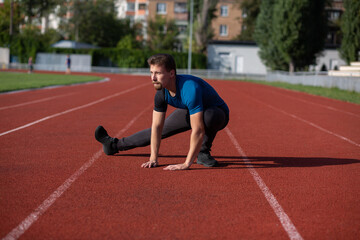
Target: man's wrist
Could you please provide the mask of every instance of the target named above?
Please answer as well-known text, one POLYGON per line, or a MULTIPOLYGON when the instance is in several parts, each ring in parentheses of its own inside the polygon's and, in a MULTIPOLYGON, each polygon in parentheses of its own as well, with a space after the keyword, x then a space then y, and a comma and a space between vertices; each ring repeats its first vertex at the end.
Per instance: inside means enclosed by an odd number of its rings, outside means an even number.
POLYGON ((187 168, 191 168, 189 167, 193 164, 186 162, 183 163, 183 165, 187 168))

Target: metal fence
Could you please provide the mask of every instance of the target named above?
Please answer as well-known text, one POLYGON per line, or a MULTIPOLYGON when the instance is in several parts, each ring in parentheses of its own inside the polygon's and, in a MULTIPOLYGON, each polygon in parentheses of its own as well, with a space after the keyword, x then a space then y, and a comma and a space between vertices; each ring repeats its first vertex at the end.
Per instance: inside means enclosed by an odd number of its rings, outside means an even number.
MULTIPOLYGON (((243 79, 262 80, 266 80, 266 75, 258 74, 239 74, 221 71, 217 70, 205 69, 193 69, 190 74, 197 76, 209 79, 243 79)), ((105 67, 98 67, 84 68, 80 70, 78 69, 71 68, 72 71, 88 72, 105 73, 124 74, 143 75, 149 75, 149 68, 127 68, 105 67)), ((47 64, 33 64, 34 70, 60 71, 65 71, 64 66, 53 65, 47 64)), ((10 69, 20 69, 24 70, 28 69, 28 64, 10 63, 11 64, 4 65, 3 68, 10 69)), ((177 74, 188 74, 188 69, 177 69, 177 74)))
POLYGON ((313 72, 314 73, 309 72, 295 73, 291 74, 287 72, 275 71, 277 72, 268 72, 266 76, 266 81, 271 81, 284 82, 292 84, 300 84, 310 86, 316 86, 330 88, 335 87, 344 90, 360 92, 360 77, 350 77, 332 76, 328 76, 326 72, 317 72, 319 73, 313 72))
MULTIPOLYGON (((203 69, 193 69, 192 71, 191 69, 191 74, 197 76, 209 79, 246 79, 261 80, 265 80, 266 76, 265 75, 257 74, 238 74, 220 71, 219 70, 203 69)), ((142 75, 149 75, 149 68, 120 68, 98 67, 92 67, 91 70, 92 72, 111 73, 127 74, 142 75)), ((177 69, 177 73, 180 74, 188 74, 188 70, 186 69, 177 69)))
MULTIPOLYGON (((193 69, 190 74, 208 79, 222 79, 257 80, 285 82, 292 84, 299 84, 311 86, 317 86, 329 88, 336 87, 340 89, 345 90, 360 92, 360 77, 344 77, 328 76, 326 72, 298 72, 291 74, 287 72, 275 71, 277 72, 269 72, 265 75, 257 74, 240 74, 208 69, 208 70, 193 69)), ((109 73, 120 74, 149 75, 149 68, 123 68, 101 67, 92 67, 89 69, 83 69, 83 72, 109 73)), ((27 64, 12 63, 7 65, 3 64, 1 68, 8 69, 21 69, 25 70, 29 68, 27 64)), ((34 69, 37 70, 44 70, 52 71, 56 70, 56 66, 34 64, 34 69)), ((188 69, 177 69, 177 74, 188 74, 188 69)), ((74 68, 72 71, 76 71, 74 68)))

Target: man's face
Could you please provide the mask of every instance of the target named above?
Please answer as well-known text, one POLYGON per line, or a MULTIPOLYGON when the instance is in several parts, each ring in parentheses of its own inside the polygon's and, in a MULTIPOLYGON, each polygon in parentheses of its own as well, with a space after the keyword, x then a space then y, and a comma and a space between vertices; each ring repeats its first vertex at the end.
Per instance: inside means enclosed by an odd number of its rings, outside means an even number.
POLYGON ((173 70, 172 69, 169 73, 164 66, 158 65, 150 65, 150 69, 151 79, 155 89, 157 90, 161 90, 162 88, 166 88, 168 87, 171 80, 175 75, 175 71, 173 70))

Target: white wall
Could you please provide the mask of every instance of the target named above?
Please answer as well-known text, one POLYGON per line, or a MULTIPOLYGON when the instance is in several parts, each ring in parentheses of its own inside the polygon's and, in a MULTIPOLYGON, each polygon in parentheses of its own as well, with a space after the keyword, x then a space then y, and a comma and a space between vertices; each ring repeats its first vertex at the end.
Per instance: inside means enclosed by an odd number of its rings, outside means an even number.
POLYGON ((219 44, 208 44, 208 64, 210 69, 217 69, 234 73, 260 74, 266 74, 266 67, 261 61, 258 55, 259 47, 252 45, 241 45, 219 44))
POLYGON ((0 48, 0 64, 9 64, 10 54, 10 52, 8 48, 0 48))
POLYGON ((335 65, 338 69, 340 65, 341 66, 347 65, 345 61, 340 58, 340 55, 338 50, 334 49, 327 49, 329 50, 325 50, 322 54, 317 60, 317 64, 315 68, 316 71, 320 71, 323 65, 325 65, 327 70, 333 70, 335 69, 335 65))
MULTIPOLYGON (((66 64, 67 54, 60 54, 42 53, 38 53, 36 57, 36 59, 35 70, 58 71, 65 71, 67 67, 66 64)), ((90 55, 82 54, 70 54, 71 62, 71 71, 80 72, 90 72, 91 70, 91 57, 90 55)))
MULTIPOLYGON (((227 72, 235 73, 254 74, 266 74, 267 70, 266 66, 262 63, 260 58, 258 54, 259 48, 255 45, 249 45, 233 43, 229 42, 229 43, 224 42, 222 43, 210 43, 208 46, 208 68, 221 70, 227 72)), ((311 68, 316 71, 320 71, 322 66, 325 65, 327 70, 332 70, 336 67, 342 66, 347 64, 340 58, 339 52, 335 49, 327 49, 318 57, 317 61, 317 65, 311 68)))

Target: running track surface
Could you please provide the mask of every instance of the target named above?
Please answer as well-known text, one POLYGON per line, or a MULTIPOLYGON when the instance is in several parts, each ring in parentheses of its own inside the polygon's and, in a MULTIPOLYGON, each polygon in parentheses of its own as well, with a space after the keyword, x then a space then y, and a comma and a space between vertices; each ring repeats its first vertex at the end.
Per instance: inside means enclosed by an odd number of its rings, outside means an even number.
POLYGON ((219 133, 214 143, 212 154, 220 163, 220 167, 208 168, 195 164, 187 171, 170 172, 162 170, 165 165, 184 162, 189 145, 190 131, 164 140, 161 147, 160 167, 153 169, 143 169, 139 166, 149 158, 149 146, 110 156, 103 155, 101 146, 94 138, 94 129, 101 123, 112 136, 125 136, 150 126, 154 91, 149 77, 101 74, 110 81, 81 85, 37 90, 0 95, 0 142, 1 146, 0 175, 0 237, 5 239, 290 239, 358 239, 360 232, 360 106, 356 105, 281 89, 244 82, 208 80, 229 105, 231 112, 229 126, 219 133))

